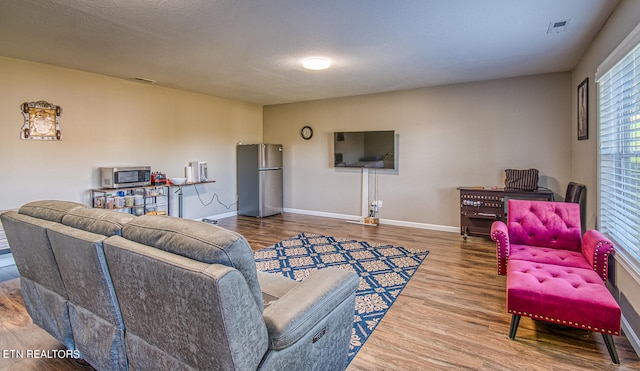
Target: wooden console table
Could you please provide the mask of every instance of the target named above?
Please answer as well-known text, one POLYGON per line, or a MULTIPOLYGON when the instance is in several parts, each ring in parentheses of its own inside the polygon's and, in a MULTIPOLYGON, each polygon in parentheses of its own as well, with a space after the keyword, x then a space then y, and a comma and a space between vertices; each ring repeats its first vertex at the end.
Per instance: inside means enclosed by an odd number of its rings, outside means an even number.
POLYGON ((508 199, 523 199, 553 201, 554 197, 552 190, 539 188, 537 191, 528 191, 506 190, 502 188, 476 187, 459 187, 460 195, 460 232, 465 240, 470 236, 489 237, 492 223, 498 220, 505 222, 507 221, 507 212, 506 208, 508 199))

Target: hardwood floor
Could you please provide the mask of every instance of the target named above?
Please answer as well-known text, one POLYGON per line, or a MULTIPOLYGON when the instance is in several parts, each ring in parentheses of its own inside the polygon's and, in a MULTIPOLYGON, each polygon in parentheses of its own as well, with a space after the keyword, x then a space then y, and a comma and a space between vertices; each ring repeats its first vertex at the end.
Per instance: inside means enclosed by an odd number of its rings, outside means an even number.
MULTIPOLYGON (((244 234, 254 251, 303 232, 358 239, 407 247, 425 247, 431 251, 411 280, 352 362, 347 370, 438 370, 443 369, 498 370, 640 370, 640 360, 624 336, 613 336, 621 362, 619 366, 612 363, 601 335, 522 318, 515 341, 508 338, 510 316, 505 309, 505 277, 496 275, 494 243, 480 238, 470 238, 465 242, 459 234, 383 225, 372 227, 348 223, 340 220, 293 214, 285 214, 264 219, 235 217, 220 220, 219 225, 244 234)), ((19 280, 15 279, 0 284, 0 349, 57 349, 61 347, 55 340, 32 323, 24 308, 19 290, 19 280)), ((39 359, 5 359, 0 352, 0 368, 15 370, 56 370, 87 369, 69 360, 39 359)))

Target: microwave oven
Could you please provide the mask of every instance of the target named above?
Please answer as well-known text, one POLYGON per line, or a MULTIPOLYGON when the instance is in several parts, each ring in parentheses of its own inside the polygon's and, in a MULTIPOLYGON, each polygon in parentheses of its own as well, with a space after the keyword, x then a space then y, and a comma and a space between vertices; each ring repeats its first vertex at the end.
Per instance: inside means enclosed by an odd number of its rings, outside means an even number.
POLYGON ((103 188, 120 188, 146 186, 151 185, 151 166, 130 166, 128 167, 100 167, 100 183, 103 188))

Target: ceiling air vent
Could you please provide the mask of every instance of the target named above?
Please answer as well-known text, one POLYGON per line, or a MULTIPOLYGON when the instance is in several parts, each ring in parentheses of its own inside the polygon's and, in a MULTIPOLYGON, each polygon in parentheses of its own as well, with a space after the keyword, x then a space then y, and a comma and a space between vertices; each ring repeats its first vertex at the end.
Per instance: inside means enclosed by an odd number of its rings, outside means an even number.
POLYGON ((142 82, 149 83, 153 84, 156 83, 156 80, 151 79, 143 77, 135 77, 134 79, 142 82))
POLYGON ((548 34, 555 33, 560 33, 566 31, 569 23, 569 20, 563 20, 565 21, 550 22, 549 25, 547 32, 548 34))

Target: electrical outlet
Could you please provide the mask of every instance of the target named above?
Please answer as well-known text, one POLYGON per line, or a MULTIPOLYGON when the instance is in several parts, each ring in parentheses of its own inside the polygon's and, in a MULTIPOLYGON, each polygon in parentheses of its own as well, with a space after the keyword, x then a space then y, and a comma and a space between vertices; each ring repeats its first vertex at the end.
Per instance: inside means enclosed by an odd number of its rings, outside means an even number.
POLYGON ((372 202, 372 206, 377 206, 379 208, 383 207, 382 206, 382 201, 380 200, 376 200, 378 201, 374 201, 372 202))
POLYGON ((382 208, 383 201, 382 200, 378 200, 377 203, 379 205, 376 205, 380 208, 382 208))

